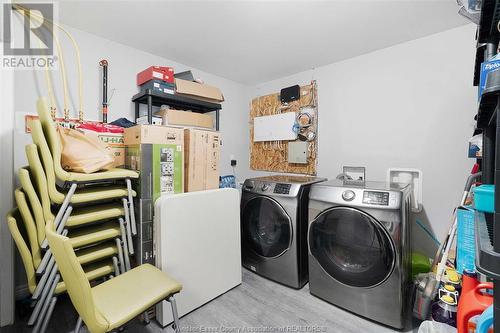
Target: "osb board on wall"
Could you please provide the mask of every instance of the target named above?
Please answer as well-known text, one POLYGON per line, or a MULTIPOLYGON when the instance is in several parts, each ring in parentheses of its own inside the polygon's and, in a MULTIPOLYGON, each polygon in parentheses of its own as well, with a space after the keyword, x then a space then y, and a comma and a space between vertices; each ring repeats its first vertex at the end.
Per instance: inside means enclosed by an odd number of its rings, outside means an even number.
POLYGON ((280 99, 279 93, 272 94, 255 98, 251 101, 250 120, 250 139, 251 143, 250 150, 250 166, 252 170, 267 171, 285 173, 294 173, 299 174, 316 175, 317 161, 317 116, 318 112, 317 107, 317 89, 316 82, 314 81, 308 85, 300 87, 300 99, 292 102, 287 105, 282 105, 280 99), (294 112, 298 115, 301 110, 305 110, 312 114, 312 125, 308 127, 306 131, 314 132, 316 136, 313 140, 308 142, 308 153, 307 164, 302 164, 288 163, 288 141, 253 142, 254 132, 253 121, 255 117, 265 116, 288 112, 294 112))

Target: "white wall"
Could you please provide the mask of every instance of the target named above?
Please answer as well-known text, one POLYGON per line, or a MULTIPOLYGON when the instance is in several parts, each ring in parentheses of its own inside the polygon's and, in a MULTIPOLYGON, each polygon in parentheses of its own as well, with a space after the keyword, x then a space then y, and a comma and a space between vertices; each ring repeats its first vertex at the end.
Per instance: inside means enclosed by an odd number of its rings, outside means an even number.
MULTIPOLYGON (((0 197, 0 254, 0 291, 0 327, 12 324, 14 320, 14 279, 13 242, 5 220, 6 213, 12 208, 13 196, 13 143, 12 145, 14 123, 13 104, 13 87, 14 75, 13 71, 3 70, 0 69, 0 93, 2 104, 2 121, 0 121, 0 155, 2 158, 2 163, 0 163, 0 187, 2 190, 0 197)), ((3 43, 0 41, 0 46, 3 50, 3 43)))
MULTIPOLYGON (((160 65, 173 66, 176 72, 192 69, 195 76, 203 79, 208 84, 219 87, 223 92, 225 99, 221 113, 221 120, 220 127, 223 140, 221 160, 221 174, 227 174, 232 172, 230 165, 230 155, 234 154, 243 168, 248 169, 247 136, 240 133, 247 133, 247 114, 249 95, 249 87, 240 84, 148 53, 72 28, 67 28, 77 42, 80 48, 82 63, 85 120, 100 120, 101 96, 101 70, 98 64, 103 57, 109 61, 109 72, 108 97, 115 90, 111 100, 110 110, 108 116, 108 122, 124 116, 132 121, 134 117, 134 105, 131 101, 132 96, 140 91, 136 84, 136 74, 142 70, 152 65, 160 65)), ((23 145, 30 142, 30 137, 22 133, 24 124, 23 119, 24 114, 36 114, 35 105, 38 96, 47 96, 47 87, 43 71, 26 71, 16 71, 15 80, 15 106, 17 127, 16 140, 21 148, 16 150, 15 157, 15 168, 25 164, 23 145)), ((72 117, 77 119, 78 113, 78 80, 75 56, 72 46, 63 33, 59 33, 59 38, 61 42, 67 69, 71 101, 70 108, 72 117)), ((53 75, 59 106, 58 112, 61 117, 63 108, 62 86, 60 78, 60 72, 56 71, 53 75)))
MULTIPOLYGON (((470 171, 473 161, 466 158, 466 144, 473 131, 473 117, 476 111, 476 90, 472 85, 475 46, 474 41, 475 29, 474 25, 467 25, 340 62, 259 85, 254 90, 254 97, 278 91, 282 88, 296 84, 305 84, 314 78, 318 81, 319 133, 318 175, 333 178, 340 173, 343 165, 366 166, 368 180, 385 180, 388 167, 408 167, 421 169, 424 175, 423 192, 424 212, 416 217, 425 223, 429 221, 438 238, 442 239, 450 225, 449 218, 453 207, 459 202, 466 176, 470 171)), ((421 236, 421 231, 417 227, 413 230, 418 241, 414 245, 433 256, 428 237, 421 236)), ((253 175, 261 173, 249 171, 253 175)))

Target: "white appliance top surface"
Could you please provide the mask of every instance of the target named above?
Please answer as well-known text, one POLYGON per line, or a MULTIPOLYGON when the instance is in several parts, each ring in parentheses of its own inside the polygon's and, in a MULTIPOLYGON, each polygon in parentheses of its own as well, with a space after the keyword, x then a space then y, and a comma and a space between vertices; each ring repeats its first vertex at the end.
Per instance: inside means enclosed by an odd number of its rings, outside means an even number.
POLYGON ((285 175, 272 175, 268 176, 253 178, 249 180, 264 181, 262 182, 277 183, 296 184, 303 185, 312 184, 325 181, 327 179, 325 178, 310 176, 285 175))
POLYGON ((360 189, 383 190, 389 191, 392 190, 402 190, 410 186, 409 184, 397 183, 386 182, 380 181, 367 181, 362 185, 344 184, 343 180, 336 179, 316 184, 314 186, 330 187, 334 187, 351 188, 360 189))

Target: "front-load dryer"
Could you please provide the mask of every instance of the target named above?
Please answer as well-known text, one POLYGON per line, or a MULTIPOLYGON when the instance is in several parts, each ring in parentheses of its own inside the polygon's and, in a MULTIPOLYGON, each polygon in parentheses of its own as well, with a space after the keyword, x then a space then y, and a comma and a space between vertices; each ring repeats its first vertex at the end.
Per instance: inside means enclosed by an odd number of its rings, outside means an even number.
POLYGON ((404 328, 410 278, 410 242, 409 219, 411 199, 409 185, 389 183, 367 182, 362 186, 344 185, 343 181, 336 180, 313 185, 310 192, 308 240, 309 244, 309 286, 311 294, 359 315, 395 328, 404 328))
POLYGON ((242 262, 243 266, 265 277, 294 288, 301 288, 308 282, 307 247, 308 201, 311 184, 326 180, 322 178, 301 176, 290 176, 278 175, 245 180, 242 190, 241 207, 241 224, 242 262))

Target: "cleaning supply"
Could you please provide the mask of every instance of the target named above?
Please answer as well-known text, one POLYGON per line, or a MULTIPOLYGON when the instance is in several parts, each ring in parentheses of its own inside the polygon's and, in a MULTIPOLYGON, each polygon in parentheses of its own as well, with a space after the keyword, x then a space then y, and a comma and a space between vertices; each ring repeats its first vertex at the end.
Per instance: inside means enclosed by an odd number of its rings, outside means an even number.
POLYGON ((463 274, 463 270, 475 270, 475 225, 474 221, 475 217, 475 210, 468 207, 459 207, 457 210, 457 239, 456 244, 457 248, 456 259, 456 268, 458 273, 463 274))
POLYGON ((475 271, 469 270, 464 270, 462 278, 462 293, 464 294, 473 289, 479 284, 479 280, 477 278, 477 274, 475 271))
POLYGON ((458 304, 457 323, 457 327, 458 333, 467 333, 467 327, 471 318, 476 315, 480 315, 483 311, 493 303, 493 297, 491 294, 482 292, 482 290, 489 289, 493 289, 493 283, 480 283, 470 290, 463 292, 461 296, 458 304))
POLYGON ((444 323, 449 325, 453 327, 457 327, 457 300, 453 296, 447 295, 442 295, 438 301, 433 304, 432 309, 432 320, 438 322, 444 323))
POLYGON ((493 333, 493 318, 494 312, 493 305, 491 305, 482 313, 477 322, 476 333, 493 333))

